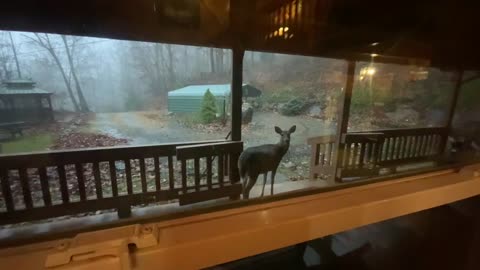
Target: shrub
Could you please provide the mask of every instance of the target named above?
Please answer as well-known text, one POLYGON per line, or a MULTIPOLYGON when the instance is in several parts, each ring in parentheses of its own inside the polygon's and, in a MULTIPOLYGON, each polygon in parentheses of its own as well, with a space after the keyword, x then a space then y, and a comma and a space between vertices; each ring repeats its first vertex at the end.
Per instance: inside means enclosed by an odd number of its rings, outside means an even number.
POLYGON ((205 93, 202 101, 201 112, 201 114, 200 112, 202 122, 206 124, 213 122, 216 118, 217 112, 216 104, 216 100, 215 96, 211 93, 209 89, 207 89, 206 93, 205 93))
POLYGON ((373 108, 375 102, 385 103, 385 108, 388 108, 388 110, 394 110, 396 106, 397 100, 392 96, 388 93, 379 89, 370 89, 367 87, 363 87, 359 86, 354 88, 352 94, 351 107, 352 111, 356 112, 360 112, 370 110, 373 108))
POLYGON ((297 97, 290 100, 280 108, 280 110, 281 114, 285 115, 290 116, 298 115, 302 113, 308 104, 307 105, 307 101, 302 98, 297 97))

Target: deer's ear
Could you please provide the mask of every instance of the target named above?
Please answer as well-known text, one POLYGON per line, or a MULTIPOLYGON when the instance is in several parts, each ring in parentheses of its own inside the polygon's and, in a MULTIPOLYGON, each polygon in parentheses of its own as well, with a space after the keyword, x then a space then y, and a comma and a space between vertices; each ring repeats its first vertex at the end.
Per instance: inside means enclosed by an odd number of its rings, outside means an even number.
POLYGON ((282 134, 282 130, 277 126, 275 126, 275 132, 279 134, 282 134))
POLYGON ((296 125, 295 125, 293 126, 289 129, 290 134, 291 133, 294 133, 296 130, 296 125))

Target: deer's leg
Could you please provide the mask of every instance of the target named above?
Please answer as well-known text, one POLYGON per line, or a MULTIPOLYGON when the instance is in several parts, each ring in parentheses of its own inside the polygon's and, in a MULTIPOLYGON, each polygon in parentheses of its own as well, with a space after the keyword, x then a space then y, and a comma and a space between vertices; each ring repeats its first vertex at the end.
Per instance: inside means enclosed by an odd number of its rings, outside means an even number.
POLYGON ((273 195, 274 184, 274 180, 276 172, 276 170, 273 170, 271 174, 271 195, 273 195))
POLYGON ((252 188, 256 182, 258 177, 258 174, 254 174, 256 175, 249 175, 247 180, 247 184, 244 188, 243 196, 245 200, 249 198, 249 194, 252 188))
POLYGON ((264 191, 266 184, 268 172, 266 173, 264 173, 264 180, 262 190, 261 197, 265 196, 264 195, 264 191))

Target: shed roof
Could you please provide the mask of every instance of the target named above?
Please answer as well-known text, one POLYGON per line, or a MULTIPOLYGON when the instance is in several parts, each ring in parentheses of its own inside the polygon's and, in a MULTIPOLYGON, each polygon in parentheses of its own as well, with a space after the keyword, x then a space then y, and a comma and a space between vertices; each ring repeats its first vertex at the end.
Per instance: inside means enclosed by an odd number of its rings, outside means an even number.
MULTIPOLYGON (((230 96, 231 86, 230 84, 211 84, 209 85, 192 85, 188 86, 178 89, 170 91, 168 94, 169 97, 182 96, 203 96, 206 92, 208 88, 214 96, 230 96)), ((249 96, 259 96, 261 93, 261 91, 252 86, 247 84, 243 84, 244 95, 249 96)))
POLYGON ((14 89, 0 88, 0 95, 44 95, 53 94, 49 92, 39 88, 23 89, 14 89))
POLYGON ((184 87, 179 89, 173 90, 168 93, 168 96, 203 96, 206 92, 208 88, 214 96, 226 96, 230 95, 230 91, 231 89, 230 84, 213 84, 209 85, 192 85, 184 87))
POLYGON ((42 89, 35 87, 36 82, 29 80, 10 80, 8 81, 4 81, 2 85, 0 87, 0 95, 46 95, 51 94, 51 93, 42 89))

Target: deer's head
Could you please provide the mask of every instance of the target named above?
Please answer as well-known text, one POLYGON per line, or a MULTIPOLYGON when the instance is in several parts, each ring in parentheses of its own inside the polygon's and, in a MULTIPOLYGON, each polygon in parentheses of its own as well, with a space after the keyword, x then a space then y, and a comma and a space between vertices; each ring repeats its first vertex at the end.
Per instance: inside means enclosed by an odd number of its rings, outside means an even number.
POLYGON ((295 132, 296 128, 296 126, 294 125, 288 130, 283 130, 277 126, 275 126, 275 132, 279 134, 281 136, 280 143, 284 145, 289 145, 290 143, 290 135, 295 132))

